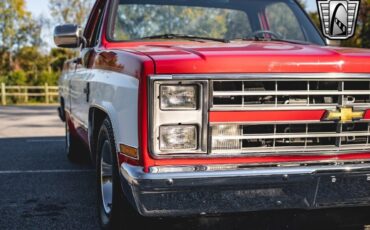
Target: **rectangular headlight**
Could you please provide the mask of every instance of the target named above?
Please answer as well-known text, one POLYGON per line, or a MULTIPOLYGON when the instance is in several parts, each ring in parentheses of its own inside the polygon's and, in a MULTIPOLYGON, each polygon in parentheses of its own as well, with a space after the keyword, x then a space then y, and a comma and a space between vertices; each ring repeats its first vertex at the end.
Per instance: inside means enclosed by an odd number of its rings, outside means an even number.
POLYGON ((160 85, 160 108, 163 110, 196 110, 198 107, 198 85, 160 85))
POLYGON ((197 127, 193 125, 181 125, 177 126, 161 126, 160 129, 160 150, 162 151, 179 150, 195 150, 198 148, 197 127))

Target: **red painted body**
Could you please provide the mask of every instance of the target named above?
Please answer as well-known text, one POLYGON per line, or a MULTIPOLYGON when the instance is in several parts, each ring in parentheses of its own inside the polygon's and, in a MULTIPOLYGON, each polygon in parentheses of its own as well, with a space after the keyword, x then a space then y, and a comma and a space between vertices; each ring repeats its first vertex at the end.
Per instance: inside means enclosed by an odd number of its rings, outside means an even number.
POLYGON ((324 110, 319 110, 297 111, 293 111, 250 111, 242 112, 238 111, 214 112, 209 112, 209 122, 218 122, 222 123, 235 122, 250 122, 271 121, 298 121, 302 120, 307 121, 320 121, 323 117, 326 111, 324 110))
MULTIPOLYGON (((370 73, 370 51, 362 49, 321 47, 313 45, 295 45, 277 42, 240 42, 227 44, 212 42, 204 43, 186 42, 141 42, 111 43, 104 40, 102 48, 118 52, 125 57, 135 55, 139 57, 144 55, 150 58, 152 62, 143 62, 140 80, 140 107, 139 112, 140 144, 141 162, 147 170, 150 166, 170 165, 215 164, 239 164, 262 163, 293 162, 307 162, 323 160, 339 160, 370 159, 370 154, 355 154, 320 156, 291 156, 257 157, 208 158, 159 160, 152 157, 148 148, 148 128, 147 77, 152 74, 196 74, 229 73, 370 73)), ((324 116, 325 110, 317 110, 313 111, 296 111, 228 112, 210 112, 210 122, 257 121, 275 121, 319 120, 324 116)), ((370 113, 366 112, 365 119, 370 118, 370 113)))
MULTIPOLYGON (((162 45, 114 43, 106 43, 106 49, 123 49, 130 52, 139 52, 152 58, 155 71, 151 74, 189 74, 222 73, 337 73, 370 73, 370 67, 369 62, 370 52, 366 50, 338 48, 334 49, 324 47, 295 45, 271 42, 249 42, 234 44, 228 44, 210 43, 189 45, 188 41, 186 45, 181 45, 177 43, 162 45)), ((149 166, 168 165, 211 164, 233 164, 262 163, 331 160, 368 159, 370 154, 352 154, 337 156, 286 156, 245 158, 241 157, 227 158, 182 159, 160 160, 153 159, 148 149, 148 121, 146 80, 150 72, 141 75, 140 104, 140 113, 141 117, 139 127, 141 127, 140 148, 144 165, 147 170, 149 166)), ((319 110, 317 111, 279 111, 271 112, 267 111, 259 112, 210 112, 210 122, 255 121, 271 121, 275 120, 284 121, 313 120, 320 120, 326 111, 319 110)), ((370 117, 367 112, 365 118, 370 117)))
MULTIPOLYGON (((146 170, 151 166, 166 165, 213 164, 236 164, 308 161, 327 160, 339 160, 370 159, 370 154, 356 154, 321 156, 287 156, 265 157, 239 157, 192 159, 154 159, 148 149, 148 76, 156 74, 200 74, 263 73, 267 74, 280 73, 370 73, 370 51, 364 49, 323 47, 315 45, 301 45, 282 42, 255 41, 241 41, 228 43, 210 42, 195 42, 176 40, 157 40, 138 42, 110 42, 106 36, 108 16, 106 12, 99 46, 95 47, 89 59, 88 68, 107 69, 124 73, 139 79, 139 106, 138 115, 139 143, 140 161, 133 160, 123 155, 119 155, 120 162, 126 162, 143 165, 146 170)), ((210 112, 210 122, 255 121, 278 121, 320 120, 326 111, 320 110, 314 111, 293 111, 231 112, 210 112)), ((370 119, 370 113, 366 112, 365 118, 370 119)))
POLYGON ((88 133, 88 132, 86 129, 81 126, 80 122, 77 121, 70 113, 66 111, 66 121, 69 128, 69 130, 70 134, 74 137, 79 137, 82 141, 85 147, 89 148, 88 133))

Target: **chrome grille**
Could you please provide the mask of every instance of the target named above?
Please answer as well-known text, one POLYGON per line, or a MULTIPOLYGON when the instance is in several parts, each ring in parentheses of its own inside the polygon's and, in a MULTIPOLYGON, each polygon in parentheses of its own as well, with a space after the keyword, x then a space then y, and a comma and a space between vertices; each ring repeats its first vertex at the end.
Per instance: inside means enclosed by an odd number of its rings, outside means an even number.
POLYGON ((370 81, 362 79, 334 80, 322 79, 304 80, 300 79, 294 80, 274 80, 264 79, 263 81, 251 80, 216 80, 212 81, 212 97, 211 110, 242 110, 275 109, 312 109, 317 108, 332 109, 339 105, 348 105, 358 107, 356 108, 370 107, 370 81))
MULTIPOLYGON (((300 121, 278 122, 268 121, 259 123, 247 122, 238 124, 230 123, 210 123, 210 130, 211 154, 218 155, 232 155, 263 156, 289 154, 334 154, 370 151, 370 121, 363 119, 344 123, 337 121, 300 121)), ((229 111, 278 110, 315 110, 315 109, 336 111, 340 107, 353 107, 353 111, 364 111, 370 109, 370 80, 362 78, 347 79, 341 78, 334 78, 322 79, 318 78, 306 79, 302 78, 292 79, 271 79, 265 78, 261 80, 255 79, 239 79, 233 80, 221 80, 217 79, 211 81, 210 111, 229 111)))
POLYGON ((369 150, 370 126, 368 122, 335 123, 336 122, 319 122, 315 123, 298 123, 290 124, 286 123, 272 124, 211 124, 212 144, 212 154, 240 154, 240 153, 248 155, 267 153, 268 155, 279 154, 284 152, 307 153, 321 151, 325 151, 325 153, 338 153, 338 151, 355 150, 369 150))

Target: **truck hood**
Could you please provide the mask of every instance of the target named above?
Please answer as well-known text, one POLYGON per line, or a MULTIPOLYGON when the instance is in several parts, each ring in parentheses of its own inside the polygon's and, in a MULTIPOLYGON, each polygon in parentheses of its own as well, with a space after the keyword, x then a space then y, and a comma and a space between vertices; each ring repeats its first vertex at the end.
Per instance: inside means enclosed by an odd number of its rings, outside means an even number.
POLYGON ((309 73, 335 72, 350 73, 370 73, 370 50, 351 48, 327 47, 312 45, 304 45, 281 42, 249 42, 218 43, 158 44, 159 45, 151 44, 141 45, 124 49, 128 51, 140 53, 148 56, 154 61, 156 74, 187 74, 192 73, 196 74, 209 73, 280 73, 284 72, 309 73))

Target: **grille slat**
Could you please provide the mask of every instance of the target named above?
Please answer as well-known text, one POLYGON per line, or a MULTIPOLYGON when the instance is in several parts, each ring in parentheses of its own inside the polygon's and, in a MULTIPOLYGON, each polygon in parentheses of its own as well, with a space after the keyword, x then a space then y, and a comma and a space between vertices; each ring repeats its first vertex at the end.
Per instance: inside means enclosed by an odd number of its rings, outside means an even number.
POLYGON ((263 156, 270 156, 286 154, 301 155, 316 155, 319 153, 324 155, 331 154, 352 153, 356 153, 352 151, 367 151, 369 150, 368 146, 364 146, 363 144, 354 144, 352 145, 346 145, 340 148, 341 149, 336 149, 330 146, 321 146, 307 147, 303 149, 302 147, 297 148, 296 146, 288 147, 263 148, 258 147, 239 150, 228 150, 226 153, 225 150, 220 149, 212 150, 212 154, 228 155, 263 156))
POLYGON ((270 80, 259 81, 251 80, 228 81, 218 80, 212 81, 213 87, 212 110, 223 110, 231 107, 246 110, 255 109, 259 107, 268 108, 273 108, 277 109, 282 108, 304 106, 308 109, 317 106, 321 107, 326 106, 345 105, 362 106, 360 107, 370 106, 370 82, 362 80, 358 81, 351 80, 331 81, 324 80, 296 80, 298 81, 270 80))
MULTIPOLYGON (((258 156, 280 155, 284 153, 291 154, 337 154, 358 151, 370 151, 370 126, 368 120, 360 120, 344 123, 333 121, 293 121, 288 123, 269 121, 258 123, 214 123, 210 124, 212 148, 211 154, 259 155, 258 156), (221 132, 222 128, 229 132, 221 132)), ((305 79, 287 80, 264 79, 263 81, 253 80, 212 80, 211 111, 235 111, 242 110, 246 111, 261 110, 312 110, 316 109, 333 110, 343 107, 353 107, 353 111, 362 111, 370 109, 370 81, 349 79, 333 80, 317 79, 309 80, 305 79)))
POLYGON ((313 138, 318 137, 316 138, 327 137, 349 137, 347 136, 354 137, 358 137, 369 136, 370 134, 366 132, 367 133, 335 133, 337 134, 329 133, 325 133, 307 134, 295 133, 297 134, 277 135, 258 135, 238 136, 216 136, 212 138, 215 140, 220 140, 218 139, 229 140, 233 139, 246 140, 251 140, 263 138, 266 139, 281 139, 302 138, 313 138))
POLYGON ((221 96, 281 96, 288 95, 299 96, 304 95, 302 96, 311 95, 369 95, 370 91, 363 91, 357 90, 359 91, 316 91, 311 91, 277 91, 243 91, 232 91, 218 92, 214 92, 214 96, 216 97, 221 96))

